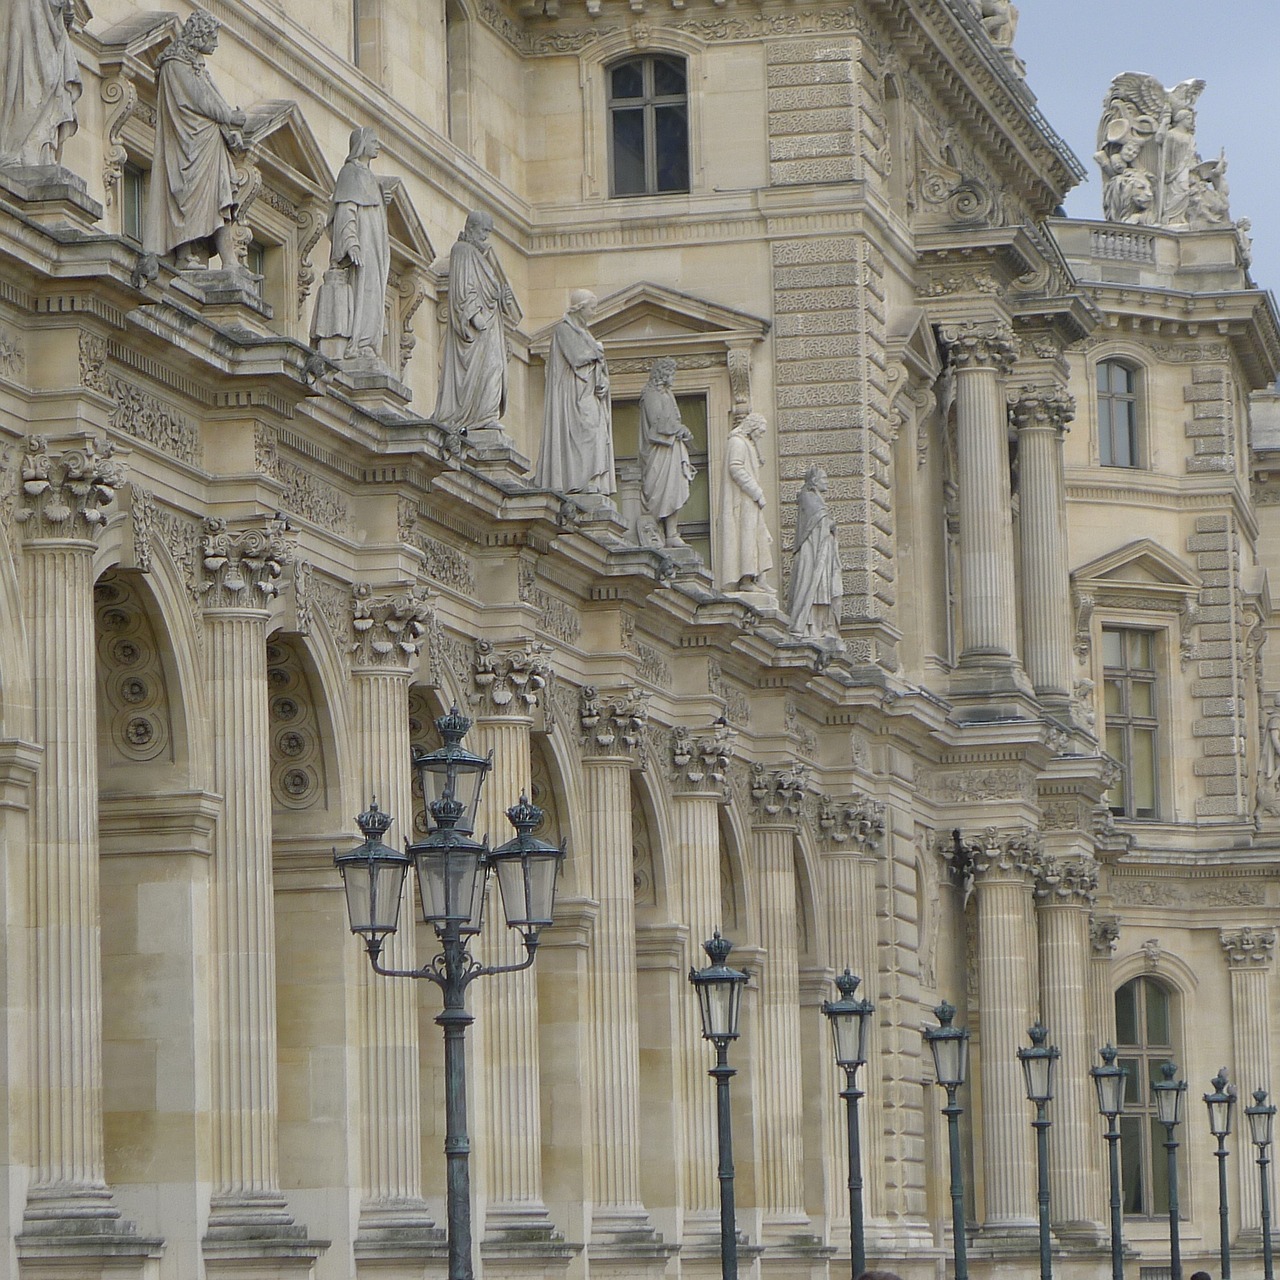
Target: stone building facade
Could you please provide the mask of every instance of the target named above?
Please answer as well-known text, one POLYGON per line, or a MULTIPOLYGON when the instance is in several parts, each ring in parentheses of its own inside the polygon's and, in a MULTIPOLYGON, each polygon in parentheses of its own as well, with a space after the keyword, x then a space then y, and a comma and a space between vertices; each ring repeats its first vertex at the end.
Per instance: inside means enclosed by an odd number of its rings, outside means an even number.
MULTIPOLYGON (((1087 1070, 1110 1040, 1136 1073, 1125 1144, 1126 1232, 1135 1276, 1168 1260, 1146 1072, 1171 1056, 1191 1083, 1182 1164, 1183 1258, 1211 1265, 1218 1245, 1215 1167, 1197 1096, 1224 1062, 1242 1095, 1274 1084, 1280 797, 1280 675, 1267 577, 1280 567, 1280 439, 1270 387, 1280 369, 1280 326, 1237 223, 1078 222, 1054 215, 1084 171, 1039 112, 1012 47, 1009 7, 958 0, 818 0, 810 5, 480 0, 217 0, 213 79, 247 117, 234 162, 239 280, 147 259, 142 227, 156 149, 158 69, 185 16, 116 0, 67 7, 82 88, 59 168, 0 170, 0 1273, 28 1280, 443 1276, 443 1073, 434 986, 374 978, 349 932, 333 856, 374 794, 405 835, 415 823, 409 746, 435 746, 433 719, 456 704, 475 719, 467 745, 495 755, 480 827, 505 839, 504 808, 528 789, 570 851, 536 968, 472 987, 471 1092, 477 1264, 485 1279, 718 1275, 714 1095, 686 972, 717 927, 750 972, 733 1091, 743 1269, 762 1280, 838 1275, 849 1261, 844 1125, 822 1006, 847 965, 877 1005, 863 1109, 869 1258, 914 1280, 937 1275, 950 1255, 946 1132, 922 1030, 947 998, 973 1037, 963 1136, 975 1275, 1029 1271, 1036 1249, 1035 1150, 1016 1052, 1039 1018, 1063 1053, 1049 1149, 1058 1270, 1081 1278, 1106 1265, 1105 1153, 1087 1070), (659 355, 676 360, 675 396, 705 434, 687 536, 702 556, 673 555, 637 536, 625 482, 616 509, 535 486, 549 333, 573 288, 592 289, 620 425, 659 355), (333 183, 353 125, 377 130, 390 239, 385 338, 376 370, 320 359, 310 341, 333 183), (470 209, 483 207, 522 319, 509 329, 511 389, 502 423, 462 437, 429 421, 447 312, 446 253, 470 209), (752 411, 769 420, 761 475, 778 568, 758 592, 721 591, 714 561, 726 436, 752 411), (844 578, 839 645, 794 637, 784 612, 798 491, 813 462, 826 468, 844 578)), ((1228 1164, 1237 1275, 1260 1273, 1258 1181, 1240 1136, 1228 1164)), ((435 940, 406 916, 391 958, 424 963, 435 940)), ((477 949, 490 962, 519 952, 491 921, 477 949)))

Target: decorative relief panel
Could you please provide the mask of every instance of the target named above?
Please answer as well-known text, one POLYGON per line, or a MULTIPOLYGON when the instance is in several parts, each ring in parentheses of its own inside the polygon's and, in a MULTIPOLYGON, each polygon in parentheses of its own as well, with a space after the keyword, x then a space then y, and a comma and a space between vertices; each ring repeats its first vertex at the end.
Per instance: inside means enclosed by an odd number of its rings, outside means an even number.
POLYGON ((929 798, 945 804, 982 802, 998 800, 1036 799, 1037 790, 1034 776, 1017 767, 998 767, 994 768, 970 768, 958 771, 932 771, 925 774, 922 789, 929 798))
POLYGON ((709 659, 708 664, 708 690, 722 700, 725 706, 725 715, 730 723, 740 728, 749 728, 751 723, 750 703, 745 693, 735 687, 724 677, 721 665, 717 659, 709 659))
POLYGON ((280 640, 267 645, 271 782, 273 801, 277 809, 302 810, 323 805, 325 797, 325 766, 318 718, 309 679, 293 642, 280 640))
POLYGON ((1112 881, 1112 894, 1117 904, 1125 906, 1178 906, 1195 904, 1209 906, 1237 906, 1260 905, 1266 901, 1264 886, 1260 883, 1247 881, 1238 882, 1220 881, 1192 882, 1188 884, 1166 880, 1134 880, 1117 878, 1112 881))
POLYGON ((316 474, 314 469, 282 456, 274 433, 259 425, 255 430, 255 460, 258 471, 279 481, 283 487, 280 496, 281 505, 288 512, 332 532, 347 534, 352 532, 353 526, 347 498, 333 484, 316 474))
POLYGON ((1091 952, 1094 958, 1100 960, 1108 960, 1113 956, 1118 944, 1120 929, 1119 917, 1114 915, 1100 915, 1095 913, 1090 915, 1089 926, 1091 952))
POLYGON ((581 635, 581 622, 577 611, 573 606, 553 595, 538 584, 537 572, 533 565, 521 561, 518 570, 518 587, 520 600, 533 606, 537 611, 539 629, 567 644, 576 644, 581 635))
POLYGON ((22 374, 25 368, 25 350, 19 338, 6 329, 0 328, 0 376, 16 379, 22 374))
POLYGON ((648 683, 662 689, 670 688, 673 680, 671 669, 662 654, 651 645, 637 637, 635 617, 625 611, 621 614, 621 641, 623 649, 639 658, 638 674, 648 683))

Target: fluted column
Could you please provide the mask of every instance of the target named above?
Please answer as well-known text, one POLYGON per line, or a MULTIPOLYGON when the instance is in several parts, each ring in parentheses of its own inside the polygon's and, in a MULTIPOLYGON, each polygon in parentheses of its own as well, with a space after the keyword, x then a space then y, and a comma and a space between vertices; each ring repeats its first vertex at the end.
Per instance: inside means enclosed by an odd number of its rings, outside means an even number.
POLYGON ((803 765, 775 771, 758 764, 753 765, 751 785, 753 839, 760 908, 760 938, 766 957, 760 978, 759 1015, 759 1095, 757 1110, 761 1152, 758 1194, 766 1234, 788 1235, 807 1222, 803 1192, 803 1114, 800 1061, 796 1047, 800 1039, 798 953, 794 848, 807 782, 803 765))
MULTIPOLYGON (((1235 1042, 1235 1082, 1240 1097, 1241 1119, 1243 1105, 1252 1105, 1252 1093, 1259 1088, 1267 1090, 1270 1102, 1275 1102, 1276 1084, 1271 1078, 1270 1045, 1269 979, 1276 943, 1275 929, 1246 927, 1220 930, 1220 939, 1229 972, 1232 1024, 1235 1042)), ((1248 1142, 1248 1124, 1240 1124, 1236 1145, 1240 1193, 1239 1230, 1258 1232, 1261 1226, 1261 1204, 1255 1148, 1248 1142)))
POLYGON ((1056 388, 1023 387, 1009 396, 1019 444, 1021 583, 1023 654, 1025 669, 1038 696, 1067 702, 1072 692, 1071 626, 1069 616, 1070 592, 1063 462, 1063 440, 1067 423, 1074 414, 1074 400, 1056 388))
POLYGON ((32 953, 31 1079, 32 1173, 23 1234, 113 1233, 125 1229, 106 1186, 103 1147, 101 955, 99 913, 98 781, 93 582, 94 542, 122 476, 109 447, 94 441, 52 454, 44 436, 27 440, 17 520, 23 528, 22 576, 31 664, 35 737, 43 752, 33 791, 30 825, 29 870, 32 953))
MULTIPOLYGON (((700 944, 722 926, 719 809, 729 800, 728 773, 736 733, 720 720, 707 735, 694 735, 684 728, 673 729, 671 745, 672 778, 676 821, 676 844, 673 861, 677 871, 680 917, 689 927, 685 968, 701 968, 705 963, 700 944)), ((677 1051, 681 1067, 683 1101, 681 1202, 684 1212, 685 1236, 719 1232, 715 1094, 707 1079, 706 1052, 696 1000, 679 997, 678 1025, 682 1028, 677 1051)))
POLYGON ((1048 859, 1041 870, 1038 886, 1041 978, 1041 1018, 1062 1054, 1051 1118, 1050 1141, 1050 1180, 1054 1221, 1069 1233, 1072 1229, 1095 1238, 1100 1219, 1095 1217, 1089 1165, 1080 1155, 1097 1145, 1098 1120, 1088 1069, 1096 1060, 1088 1023, 1088 1000, 1090 979, 1089 914, 1097 884, 1097 863, 1089 856, 1048 859))
MULTIPOLYGON (((543 1197, 537 975, 532 969, 487 979, 471 988, 477 1005, 482 1044, 478 1113, 482 1107, 486 1136, 484 1169, 485 1241, 549 1239, 553 1229, 543 1197)), ((505 811, 531 790, 531 719, 551 675, 546 646, 526 641, 500 646, 483 639, 477 643, 473 673, 473 708, 477 719, 468 747, 482 754, 493 752, 493 768, 482 793, 477 834, 487 833, 493 847, 506 842, 514 833, 505 811)), ((521 963, 526 953, 520 934, 505 927, 497 885, 491 886, 482 946, 485 962, 502 965, 521 963)))
POLYGON ((1005 323, 948 326, 941 331, 955 372, 961 584, 960 604, 963 638, 960 663, 967 666, 1006 668, 1015 667, 1017 633, 1006 405, 1000 382, 1013 357, 1012 331, 1005 323))
POLYGON ((652 1230, 639 1191, 639 1039, 636 971, 631 771, 641 765, 648 695, 627 686, 612 690, 584 689, 579 710, 583 735, 591 895, 600 905, 588 957, 588 999, 592 1046, 588 1071, 591 1118, 588 1198, 592 1206, 591 1233, 593 1240, 606 1241, 623 1233, 652 1230))
MULTIPOLYGON (((1112 964, 1120 933, 1119 918, 1114 915, 1093 913, 1089 918, 1090 954, 1088 1004, 1088 1063, 1090 1067, 1100 1064, 1098 1051, 1102 1046, 1115 1043, 1115 1009, 1112 964)), ((1103 1122, 1096 1114, 1096 1096, 1090 1101, 1094 1109, 1093 1142, 1083 1149, 1089 1153, 1090 1195, 1090 1218, 1102 1223, 1109 1221, 1109 1189, 1106 1150, 1101 1138, 1103 1122)))
MULTIPOLYGON (((378 977, 361 957, 359 969, 362 982, 360 1009, 361 1193, 358 1245, 384 1235, 403 1245, 422 1233, 439 1236, 422 1195, 417 985, 413 980, 378 977)), ((388 840, 397 847, 414 835, 407 706, 410 669, 431 617, 424 592, 377 594, 365 583, 354 591, 351 641, 354 757, 358 772, 358 797, 362 807, 373 799, 397 821, 388 840)), ((413 877, 407 878, 398 931, 384 943, 383 965, 404 970, 415 966, 413 877)))

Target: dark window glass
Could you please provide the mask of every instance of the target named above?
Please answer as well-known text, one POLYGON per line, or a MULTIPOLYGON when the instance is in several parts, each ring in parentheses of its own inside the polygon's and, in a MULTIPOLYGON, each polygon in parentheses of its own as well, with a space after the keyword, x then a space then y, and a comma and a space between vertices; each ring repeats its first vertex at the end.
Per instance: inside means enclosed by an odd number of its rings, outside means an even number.
POLYGON ((140 246, 143 239, 146 176, 140 168, 130 164, 124 167, 122 178, 122 230, 125 237, 140 246))
POLYGON ((615 195, 645 194, 646 188, 645 141, 644 110, 614 110, 613 115, 613 166, 615 195))
POLYGON ((1154 636, 1150 632, 1105 628, 1102 633, 1103 645, 1104 679, 1103 702, 1106 750, 1122 765, 1121 774, 1108 794, 1108 803, 1115 816, 1154 820, 1158 815, 1159 729, 1157 717, 1158 707, 1154 636))
POLYGON ((1137 394, 1135 371, 1118 361, 1103 361, 1097 367, 1099 450, 1101 464, 1105 466, 1138 467, 1137 394))
POLYGON ((634 61, 621 64, 613 69, 611 75, 611 96, 616 99, 644 97, 643 74, 643 62, 634 61))
POLYGON ((683 106, 663 106, 655 109, 657 176, 657 189, 662 192, 676 192, 689 190, 687 109, 683 106))
POLYGON ((631 58, 608 69, 609 86, 611 195, 615 197, 689 191, 690 174, 687 75, 684 60, 666 56, 631 58))
POLYGON ((683 63, 669 58, 655 58, 654 63, 654 93, 658 96, 667 96, 671 95, 684 96, 686 92, 686 77, 683 63))

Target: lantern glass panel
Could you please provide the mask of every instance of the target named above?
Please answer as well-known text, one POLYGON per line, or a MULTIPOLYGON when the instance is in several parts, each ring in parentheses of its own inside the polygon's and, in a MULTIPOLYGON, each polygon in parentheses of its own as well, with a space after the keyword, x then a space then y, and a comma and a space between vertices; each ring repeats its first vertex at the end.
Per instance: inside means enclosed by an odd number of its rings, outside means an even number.
POLYGON ((1251 1142, 1260 1147, 1266 1147, 1271 1144, 1275 1109, 1271 1107, 1250 1107, 1245 1109, 1250 1128, 1251 1142))
POLYGON ((373 939, 397 930, 404 880, 408 867, 408 858, 379 843, 371 845, 367 843, 349 853, 335 856, 335 861, 342 878, 351 931, 373 939))
POLYGON ((856 1009, 837 1011, 829 1015, 832 1031, 837 1064, 843 1068, 857 1067, 865 1063, 867 1050, 867 1030, 870 1018, 856 1009))
POLYGON ((458 925, 462 932, 479 932, 481 926, 487 870, 479 859, 479 846, 420 848, 416 858, 418 880, 424 921, 440 930, 452 923, 458 925))
POLYGON ((496 873, 508 927, 535 932, 552 924, 556 882, 562 854, 558 848, 546 846, 509 853, 499 850, 490 857, 496 873))
POLYGON ((1155 1095, 1157 1118, 1163 1126, 1176 1126, 1182 1124, 1186 1082, 1167 1080, 1158 1083, 1153 1089, 1155 1095))
POLYGON ((742 983, 727 977, 699 982, 697 986, 702 1018, 704 1037, 711 1040, 726 1040, 737 1038, 742 983))
POLYGON ((968 1040, 962 1033, 952 1035, 936 1036, 929 1041, 933 1056, 938 1084, 945 1086, 958 1086, 964 1083, 967 1071, 968 1051, 968 1040))
POLYGON ((418 775, 428 816, 434 803, 446 799, 456 801, 463 811, 455 824, 455 830, 468 835, 474 834, 477 811, 482 784, 491 766, 490 760, 454 746, 415 756, 414 765, 418 775))
POLYGON ((1057 1059, 1056 1055, 1046 1052, 1024 1051, 1021 1056, 1027 1097, 1030 1101, 1038 1103, 1051 1101, 1054 1093, 1057 1059))
POLYGON ((1209 1116, 1210 1133, 1217 1137, 1225 1137, 1231 1135, 1233 1122, 1234 1100, 1230 1095, 1224 1094, 1206 1100, 1209 1116))
POLYGON ((1094 1068, 1093 1075, 1097 1096, 1099 1113, 1104 1116, 1118 1115, 1123 1111, 1125 1086, 1127 1073, 1119 1069, 1102 1069, 1094 1068))

